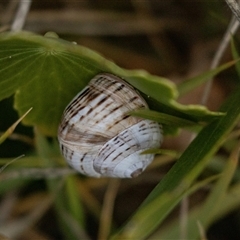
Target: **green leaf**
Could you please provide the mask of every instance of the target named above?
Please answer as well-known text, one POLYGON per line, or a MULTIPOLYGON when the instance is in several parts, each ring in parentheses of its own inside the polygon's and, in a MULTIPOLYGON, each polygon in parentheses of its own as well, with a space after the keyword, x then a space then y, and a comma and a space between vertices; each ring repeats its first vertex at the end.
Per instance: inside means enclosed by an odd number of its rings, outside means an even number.
POLYGON ((185 191, 187 191, 195 179, 199 175, 213 155, 219 148, 226 137, 240 119, 240 89, 238 88, 236 92, 234 92, 220 109, 221 112, 226 112, 226 115, 220 119, 213 122, 204 128, 192 142, 176 163, 157 186, 155 188, 143 203, 138 210, 119 233, 113 237, 117 239, 144 239, 151 234, 181 199, 181 197, 185 191))
MULTIPOLYGON (((176 112, 191 114, 201 118, 217 115, 209 111, 204 107, 195 105, 185 106, 176 102, 178 95, 176 86, 170 81, 161 77, 154 76, 142 70, 124 70, 95 52, 79 45, 59 39, 56 35, 48 34, 41 36, 26 32, 6 32, 0 34, 0 100, 15 94, 15 99, 14 106, 20 115, 23 115, 29 108, 33 107, 33 111, 24 118, 23 123, 33 126, 37 126, 44 134, 51 136, 56 136, 59 122, 63 111, 66 106, 75 95, 85 87, 92 77, 101 72, 109 72, 122 77, 145 95, 146 100, 151 99, 150 108, 159 103, 168 107, 168 112, 172 110, 176 112)), ((158 104, 158 111, 162 111, 160 110, 158 104)))
MULTIPOLYGON (((24 123, 31 125, 37 125, 45 134, 52 135, 56 135, 57 129, 63 110, 70 101, 88 82, 93 76, 101 72, 111 72, 121 76, 125 76, 128 81, 135 83, 140 90, 144 90, 152 82, 158 90, 165 93, 166 98, 173 97, 174 85, 170 82, 157 77, 153 80, 146 77, 151 76, 143 71, 125 71, 120 68, 111 62, 105 59, 98 54, 88 49, 66 41, 55 38, 44 37, 25 32, 20 33, 2 33, 0 36, 0 72, 1 76, 0 81, 0 100, 16 93, 15 98, 15 107, 21 114, 31 107, 33 107, 32 112, 24 119, 24 123)), ((147 88, 146 93, 152 91, 147 88)))

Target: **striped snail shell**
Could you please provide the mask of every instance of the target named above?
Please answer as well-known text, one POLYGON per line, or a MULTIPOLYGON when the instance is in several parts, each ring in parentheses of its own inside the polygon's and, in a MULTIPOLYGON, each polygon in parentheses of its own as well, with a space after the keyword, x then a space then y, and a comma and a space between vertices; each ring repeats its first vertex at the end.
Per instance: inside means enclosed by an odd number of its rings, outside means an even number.
POLYGON ((162 141, 162 135, 161 126, 156 122, 132 116, 128 114, 131 111, 142 108, 148 108, 147 104, 134 88, 123 80, 116 76, 107 73, 103 73, 95 76, 90 82, 70 103, 65 110, 58 131, 58 136, 61 152, 71 166, 78 171, 83 174, 94 177, 99 177, 103 176, 107 177, 126 178, 130 178, 138 176, 153 160, 155 154, 141 154, 141 152, 150 148, 158 148, 162 141))

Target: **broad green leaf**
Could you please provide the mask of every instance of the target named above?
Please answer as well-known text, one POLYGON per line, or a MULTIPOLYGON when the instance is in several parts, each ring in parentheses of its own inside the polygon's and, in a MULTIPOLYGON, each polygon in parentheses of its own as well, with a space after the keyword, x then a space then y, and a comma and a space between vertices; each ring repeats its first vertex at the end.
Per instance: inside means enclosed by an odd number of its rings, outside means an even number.
POLYGON ((29 125, 36 126, 45 134, 51 136, 56 136, 58 126, 63 110, 70 101, 79 91, 83 89, 93 76, 99 73, 105 72, 109 72, 124 78, 137 89, 145 95, 146 100, 152 98, 151 108, 154 103, 160 103, 168 106, 167 113, 174 111, 185 113, 201 118, 216 116, 216 114, 209 111, 204 107, 195 105, 184 106, 176 102, 178 95, 176 86, 170 81, 164 78, 152 75, 142 70, 126 70, 119 67, 112 62, 106 59, 97 53, 91 50, 73 43, 65 41, 56 37, 56 34, 48 34, 41 36, 28 32, 8 32, 0 34, 0 100, 15 94, 15 100, 14 105, 20 115, 23 115, 29 108, 34 107, 22 122, 29 125))
MULTIPOLYGON (((150 75, 143 71, 125 71, 96 53, 88 49, 60 39, 40 36, 26 32, 20 33, 2 33, 0 36, 0 99, 6 98, 15 93, 15 108, 21 113, 33 106, 32 112, 25 118, 24 123, 32 125, 36 125, 45 133, 49 135, 56 135, 57 129, 63 110, 70 101, 88 82, 95 74, 102 72, 111 72, 124 77, 134 85, 134 82, 140 90, 144 91, 149 82, 153 82, 153 84, 161 94, 164 101, 176 95, 174 86, 171 82, 154 76, 152 81, 150 75)), ((146 94, 148 94, 152 90, 146 90, 146 94)))
POLYGON ((213 155, 219 148, 224 140, 232 129, 240 119, 240 89, 238 88, 223 105, 220 109, 221 112, 226 112, 226 115, 219 120, 214 121, 204 128, 192 142, 176 163, 151 193, 143 203, 138 210, 119 233, 115 235, 115 239, 144 239, 155 230, 157 226, 161 223, 166 216, 176 205, 180 200, 184 192, 188 190, 190 186, 206 165, 213 155), (155 203, 157 198, 158 205, 155 203))
POLYGON ((212 70, 210 70, 201 74, 200 75, 186 80, 179 84, 177 85, 180 96, 185 94, 189 92, 200 85, 211 79, 216 75, 230 67, 234 65, 239 60, 235 60, 224 64, 212 70))

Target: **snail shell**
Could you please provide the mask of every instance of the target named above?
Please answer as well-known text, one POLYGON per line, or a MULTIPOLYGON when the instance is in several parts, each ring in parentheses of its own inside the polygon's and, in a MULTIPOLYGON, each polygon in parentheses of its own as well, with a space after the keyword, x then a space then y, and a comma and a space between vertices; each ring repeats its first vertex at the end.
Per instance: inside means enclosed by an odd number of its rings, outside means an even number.
POLYGON ((58 136, 61 152, 71 166, 83 174, 94 177, 99 177, 103 176, 107 177, 130 178, 138 176, 153 160, 155 154, 141 154, 141 152, 150 148, 158 148, 162 141, 162 135, 161 126, 156 122, 132 116, 128 114, 131 111, 142 108, 148 108, 147 104, 134 88, 123 80, 118 77, 107 73, 96 75, 90 82, 89 85, 82 90, 70 103, 65 110, 59 127, 58 136))

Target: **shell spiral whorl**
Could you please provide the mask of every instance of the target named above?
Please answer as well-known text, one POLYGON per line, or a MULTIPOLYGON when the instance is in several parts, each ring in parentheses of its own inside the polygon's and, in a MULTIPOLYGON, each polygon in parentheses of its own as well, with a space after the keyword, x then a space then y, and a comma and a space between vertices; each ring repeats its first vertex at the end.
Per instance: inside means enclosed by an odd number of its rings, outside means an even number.
POLYGON ((104 176, 107 177, 130 178, 139 175, 152 161, 155 155, 151 154, 141 154, 141 152, 150 148, 158 148, 162 141, 162 136, 161 125, 153 121, 132 116, 128 114, 131 111, 142 108, 148 108, 147 104, 144 100, 133 87, 120 78, 111 74, 103 73, 95 76, 90 82, 70 103, 65 110, 58 131, 58 136, 61 152, 71 166, 81 173, 89 176, 98 177, 104 176))

